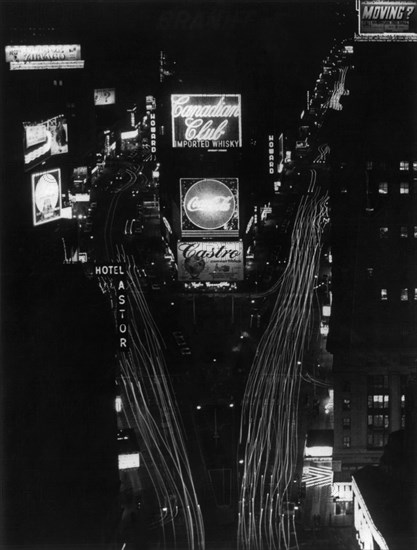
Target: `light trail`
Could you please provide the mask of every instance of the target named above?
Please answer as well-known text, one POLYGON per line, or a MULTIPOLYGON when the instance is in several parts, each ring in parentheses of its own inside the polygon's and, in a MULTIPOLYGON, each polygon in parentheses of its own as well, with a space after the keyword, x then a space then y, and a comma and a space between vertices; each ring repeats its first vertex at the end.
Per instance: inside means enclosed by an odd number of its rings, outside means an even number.
POLYGON ((303 355, 311 330, 311 316, 314 288, 319 266, 323 228, 328 221, 327 196, 321 196, 319 191, 315 189, 316 173, 312 170, 309 192, 300 202, 293 230, 290 254, 286 269, 278 282, 267 293, 277 292, 274 309, 267 328, 259 344, 246 386, 242 409, 240 441, 244 451, 244 467, 241 483, 237 538, 239 550, 268 550, 298 548, 293 515, 289 514, 287 507, 287 492, 292 482, 297 452, 298 403, 303 355))
MULTIPOLYGON (((163 341, 150 312, 140 285, 140 280, 133 256, 126 255, 124 248, 117 248, 116 261, 124 264, 126 275, 127 320, 129 335, 129 352, 119 353, 118 358, 120 370, 119 383, 123 405, 124 427, 133 428, 139 437, 141 459, 151 482, 160 513, 153 525, 162 528, 163 541, 161 548, 167 548, 167 539, 173 539, 174 546, 179 535, 183 536, 184 529, 189 550, 204 550, 205 546, 204 524, 195 489, 180 422, 180 417, 167 374, 163 352, 163 341), (179 530, 179 521, 183 522, 183 526, 179 530)), ((103 292, 109 292, 111 298, 114 291, 111 277, 100 277, 99 284, 103 292)))

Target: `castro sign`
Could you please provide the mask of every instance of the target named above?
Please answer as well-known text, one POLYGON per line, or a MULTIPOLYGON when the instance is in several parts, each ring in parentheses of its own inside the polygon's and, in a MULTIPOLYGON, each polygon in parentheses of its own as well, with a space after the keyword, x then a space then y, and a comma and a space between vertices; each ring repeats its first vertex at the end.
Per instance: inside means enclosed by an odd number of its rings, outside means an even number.
POLYGON ((238 233, 238 180, 234 178, 210 179, 201 179, 183 178, 180 185, 181 199, 181 223, 182 235, 194 235, 198 233, 203 236, 225 232, 230 236, 238 233))

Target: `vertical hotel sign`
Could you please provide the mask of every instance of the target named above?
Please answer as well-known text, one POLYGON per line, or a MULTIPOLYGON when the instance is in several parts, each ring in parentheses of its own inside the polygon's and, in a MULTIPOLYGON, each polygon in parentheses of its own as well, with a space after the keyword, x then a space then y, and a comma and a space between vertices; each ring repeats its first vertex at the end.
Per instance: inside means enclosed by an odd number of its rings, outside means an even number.
POLYGON ((357 0, 356 6, 358 14, 358 35, 354 36, 356 41, 417 41, 417 0, 357 0))
POLYGON ((241 114, 241 94, 176 94, 171 96, 172 147, 177 148, 186 148, 225 149, 242 147, 241 114))
POLYGON ((106 264, 102 265, 94 265, 94 274, 99 277, 102 276, 108 276, 112 277, 114 288, 116 292, 116 324, 119 347, 119 351, 128 351, 129 347, 128 336, 128 327, 126 301, 126 290, 127 286, 126 281, 126 275, 125 266, 121 264, 106 264))

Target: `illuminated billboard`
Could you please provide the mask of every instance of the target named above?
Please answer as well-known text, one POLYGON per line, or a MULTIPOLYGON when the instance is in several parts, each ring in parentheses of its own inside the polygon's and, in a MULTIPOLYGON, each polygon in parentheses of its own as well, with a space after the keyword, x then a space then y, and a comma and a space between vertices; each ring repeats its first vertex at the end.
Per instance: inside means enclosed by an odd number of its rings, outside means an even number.
POLYGON ((24 162, 26 171, 49 158, 51 156, 68 152, 68 126, 65 118, 62 114, 58 116, 43 122, 31 123, 23 123, 25 135, 24 136, 24 162))
POLYGON ((190 148, 223 149, 242 147, 241 114, 241 94, 176 94, 171 96, 172 144, 173 148, 190 148))
POLYGON ((61 218, 61 177, 60 168, 37 173, 31 175, 32 189, 33 221, 35 226, 54 221, 61 218))
POLYGON ((5 61, 10 64, 10 70, 31 70, 54 69, 61 69, 84 68, 84 62, 81 58, 81 46, 78 44, 58 44, 54 45, 10 45, 5 47, 5 61))
POLYGON ((357 8, 359 21, 358 26, 358 35, 355 39, 364 40, 387 41, 406 40, 413 41, 417 40, 417 0, 393 0, 389 1, 383 0, 357 0, 357 8))
POLYGON ((115 104, 116 100, 115 88, 105 88, 101 89, 94 89, 94 105, 99 106, 115 104))
POLYGON ((177 254, 178 276, 178 281, 208 281, 212 282, 221 281, 239 281, 244 279, 244 272, 243 243, 239 241, 229 242, 214 241, 184 242, 179 241, 177 244, 177 254))
POLYGON ((181 221, 181 235, 192 237, 222 237, 226 238, 237 237, 239 232, 239 215, 238 178, 213 178, 209 179, 195 178, 181 178, 180 183, 181 221))

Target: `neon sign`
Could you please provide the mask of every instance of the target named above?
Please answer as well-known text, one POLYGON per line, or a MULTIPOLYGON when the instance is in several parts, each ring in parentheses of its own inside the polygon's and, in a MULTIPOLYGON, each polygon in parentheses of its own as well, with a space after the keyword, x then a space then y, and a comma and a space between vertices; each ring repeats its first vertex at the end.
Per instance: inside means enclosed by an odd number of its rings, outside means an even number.
POLYGON ((242 146, 241 123, 241 94, 200 94, 178 95, 171 95, 172 137, 172 146, 178 148, 234 148, 242 146))
POLYGON ((215 235, 224 232, 225 236, 238 235, 238 191, 237 180, 232 178, 218 179, 201 179, 183 178, 181 182, 181 211, 182 235, 198 236, 197 234, 204 236, 215 235))

